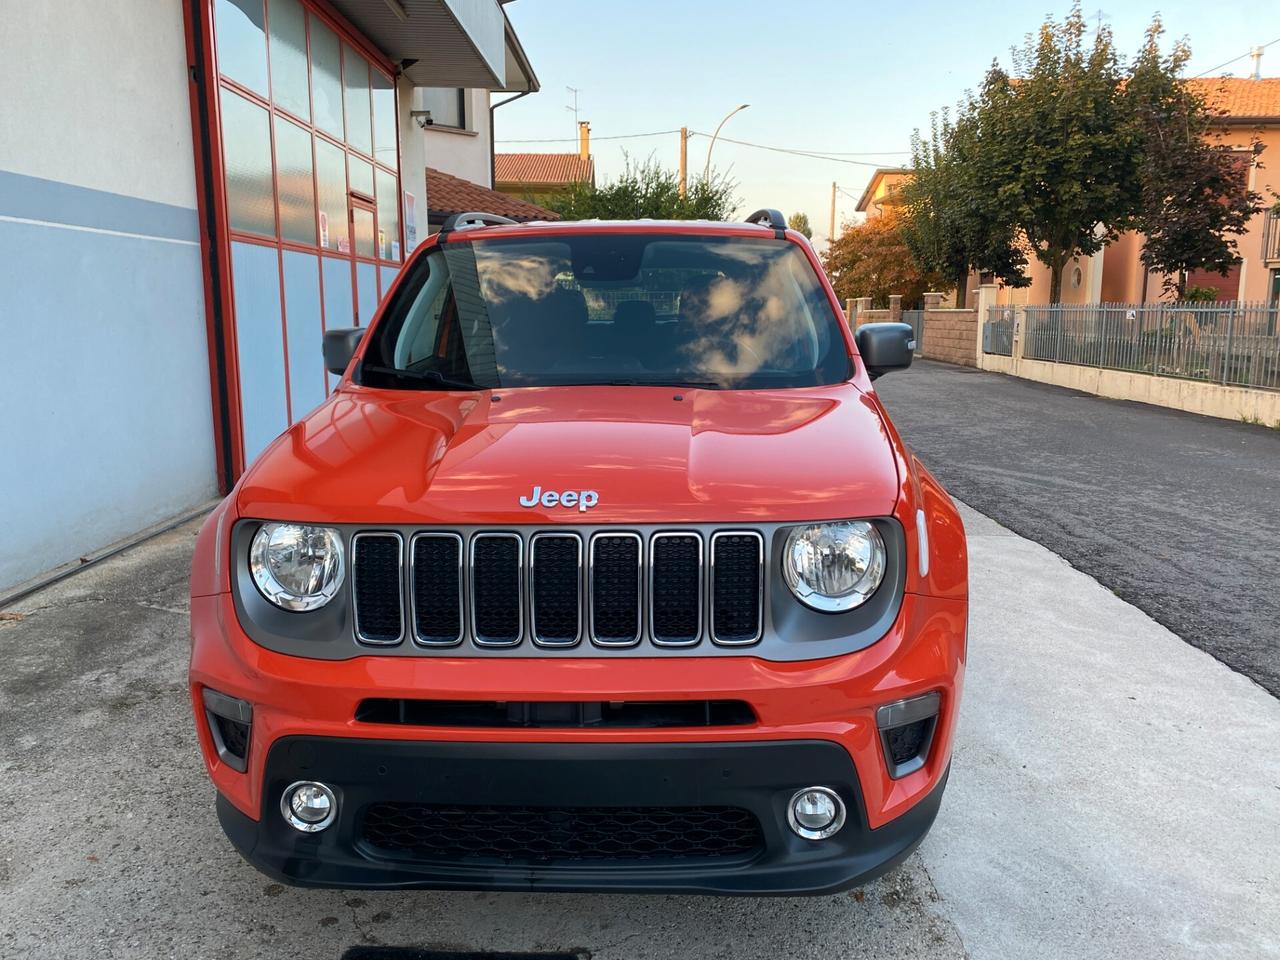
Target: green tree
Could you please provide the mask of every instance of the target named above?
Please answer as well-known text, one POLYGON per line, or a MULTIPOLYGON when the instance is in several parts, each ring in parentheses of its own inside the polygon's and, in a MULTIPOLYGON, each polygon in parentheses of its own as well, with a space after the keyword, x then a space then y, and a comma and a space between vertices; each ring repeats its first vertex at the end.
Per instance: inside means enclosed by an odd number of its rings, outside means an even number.
POLYGON ((678 176, 651 158, 636 164, 628 156, 622 173, 614 179, 598 184, 580 183, 564 194, 543 199, 542 205, 557 212, 566 220, 600 219, 623 220, 647 218, 729 220, 738 205, 734 195, 736 184, 723 175, 713 173, 709 179, 698 178, 689 183, 686 196, 680 197, 678 176))
MULTIPOLYGON (((1141 258, 1147 269, 1165 274, 1164 291, 1186 298, 1188 270, 1203 269, 1225 274, 1240 261, 1235 238, 1246 231, 1249 219, 1260 209, 1261 196, 1246 189, 1247 162, 1228 147, 1214 141, 1213 127, 1221 118, 1179 76, 1191 53, 1185 42, 1176 43, 1169 54, 1162 56, 1158 42, 1164 30, 1158 16, 1148 28, 1143 46, 1133 64, 1124 90, 1140 155, 1137 171, 1139 193, 1134 225, 1146 236, 1141 258)), ((1261 144, 1254 140, 1254 153, 1260 152, 1261 144)))
POLYGON ((801 234, 807 239, 812 239, 813 234, 809 219, 806 213, 802 212, 795 212, 788 219, 788 226, 793 230, 801 234))
POLYGON ((1050 301, 1060 302, 1063 268, 1075 257, 1093 255, 1132 224, 1137 206, 1138 144, 1123 87, 1123 75, 1110 30, 1099 26, 1089 43, 1085 23, 1078 3, 1060 24, 1050 19, 1012 55, 1017 81, 993 64, 980 91, 968 106, 982 144, 969 172, 991 191, 998 221, 1020 232, 1032 254, 1050 269, 1050 301))
POLYGON ((916 261, 928 272, 947 278, 944 284, 956 288, 956 306, 964 306, 969 271, 974 270, 992 273, 1007 286, 1021 287, 1030 284, 1025 272, 1026 255, 1013 228, 988 185, 977 178, 983 144, 973 115, 964 114, 953 124, 945 110, 932 118, 931 137, 926 141, 918 132, 912 137, 913 177, 901 188, 902 235, 916 261))

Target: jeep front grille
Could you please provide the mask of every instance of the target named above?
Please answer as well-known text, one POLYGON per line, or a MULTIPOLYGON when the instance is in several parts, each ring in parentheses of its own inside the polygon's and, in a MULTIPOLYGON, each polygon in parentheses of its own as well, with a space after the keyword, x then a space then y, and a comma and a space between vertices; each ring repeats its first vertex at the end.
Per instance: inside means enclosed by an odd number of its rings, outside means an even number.
POLYGON ((357 640, 369 644, 396 644, 407 636, 422 647, 458 645, 467 639, 481 647, 516 647, 527 642, 544 648, 573 647, 585 641, 599 647, 634 647, 647 641, 658 647, 692 647, 706 641, 722 646, 755 644, 763 636, 765 541, 757 531, 725 530, 707 536, 696 530, 661 531, 646 538, 633 531, 599 530, 589 534, 545 529, 526 537, 510 531, 459 532, 430 530, 407 535, 378 531, 359 532, 352 539, 353 613, 357 640))

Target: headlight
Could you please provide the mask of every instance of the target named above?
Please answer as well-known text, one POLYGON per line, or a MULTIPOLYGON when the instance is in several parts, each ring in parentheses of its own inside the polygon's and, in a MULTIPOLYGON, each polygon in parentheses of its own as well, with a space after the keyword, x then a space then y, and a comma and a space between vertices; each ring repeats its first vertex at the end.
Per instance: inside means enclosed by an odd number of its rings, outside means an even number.
POLYGON ((841 612, 860 606, 874 593, 883 579, 886 563, 885 545, 879 533, 870 522, 856 520, 807 525, 794 528, 786 539, 783 561, 783 573, 788 586, 800 601, 811 608, 825 612, 841 612))
POLYGON ((265 523, 254 536, 250 551, 250 572, 260 592, 272 603, 286 610, 299 612, 317 609, 330 601, 341 585, 344 577, 344 559, 342 541, 337 531, 331 528, 285 523, 265 523))

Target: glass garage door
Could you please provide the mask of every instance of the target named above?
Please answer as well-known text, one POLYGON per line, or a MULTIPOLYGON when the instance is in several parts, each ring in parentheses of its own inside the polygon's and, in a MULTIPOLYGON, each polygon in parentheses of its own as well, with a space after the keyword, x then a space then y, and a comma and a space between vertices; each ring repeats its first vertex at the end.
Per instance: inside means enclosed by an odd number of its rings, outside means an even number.
POLYGON ((395 88, 393 78, 359 52, 336 26, 303 0, 214 0, 221 139, 230 248, 235 367, 238 377, 244 464, 248 464, 282 430, 323 401, 334 381, 322 369, 322 330, 366 324, 403 261, 395 88))

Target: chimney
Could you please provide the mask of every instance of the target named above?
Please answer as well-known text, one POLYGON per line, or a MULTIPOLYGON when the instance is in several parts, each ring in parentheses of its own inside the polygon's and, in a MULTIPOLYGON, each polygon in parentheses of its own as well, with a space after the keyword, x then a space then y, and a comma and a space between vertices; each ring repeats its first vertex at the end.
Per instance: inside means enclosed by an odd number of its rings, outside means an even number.
POLYGON ((586 160, 590 158, 590 126, 588 121, 578 121, 579 145, 579 155, 581 159, 586 160))
POLYGON ((1251 79, 1258 80, 1262 79, 1261 68, 1261 61, 1264 49, 1262 46, 1256 46, 1249 52, 1253 61, 1253 71, 1251 79))

